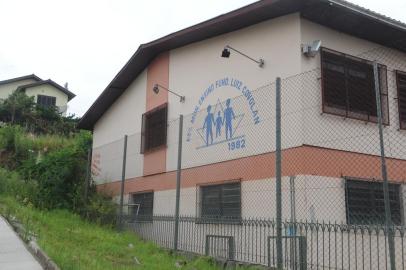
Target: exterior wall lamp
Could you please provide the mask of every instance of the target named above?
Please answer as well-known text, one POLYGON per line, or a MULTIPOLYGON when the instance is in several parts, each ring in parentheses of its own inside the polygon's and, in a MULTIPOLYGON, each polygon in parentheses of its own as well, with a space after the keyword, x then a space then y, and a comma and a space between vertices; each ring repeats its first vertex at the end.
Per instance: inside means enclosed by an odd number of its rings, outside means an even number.
POLYGON ((258 64, 261 68, 264 66, 265 62, 261 57, 259 60, 257 60, 249 56, 234 48, 228 45, 226 45, 223 50, 221 56, 221 57, 225 58, 229 58, 231 53, 230 50, 232 50, 258 64))
POLYGON ((179 97, 180 98, 180 102, 184 103, 185 101, 185 96, 182 96, 161 85, 159 84, 155 84, 153 88, 153 92, 156 94, 158 94, 160 88, 165 90, 179 97))

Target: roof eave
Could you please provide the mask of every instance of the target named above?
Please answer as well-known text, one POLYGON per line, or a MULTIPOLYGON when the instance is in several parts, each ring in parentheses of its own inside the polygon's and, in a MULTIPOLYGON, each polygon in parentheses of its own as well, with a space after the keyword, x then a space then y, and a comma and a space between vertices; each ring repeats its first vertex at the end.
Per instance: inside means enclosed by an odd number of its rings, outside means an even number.
POLYGON ((145 69, 150 61, 156 56, 162 52, 181 47, 212 37, 235 31, 248 26, 270 19, 269 8, 272 6, 274 10, 271 10, 275 17, 281 16, 275 5, 279 4, 281 9, 286 9, 283 15, 289 14, 299 10, 301 3, 295 0, 263 0, 251 4, 230 12, 223 14, 211 19, 165 36, 151 42, 140 45, 138 49, 100 95, 83 116, 79 123, 78 127, 82 129, 92 130, 96 121, 102 116, 104 112, 100 113, 95 112, 95 108, 99 106, 101 102, 106 95, 111 95, 114 101, 123 93, 113 94, 107 92, 111 89, 120 90, 125 90, 128 86, 128 81, 125 85, 117 84, 116 86, 117 79, 121 77, 134 62, 141 63, 137 59, 142 54, 147 54, 145 58, 150 59, 144 64, 139 66, 136 70, 141 70, 145 69), (89 120, 95 113, 99 114, 94 121, 89 120), (251 19, 245 20, 240 18, 242 15, 251 19), (235 23, 227 25, 224 21, 235 23), (214 33, 206 30, 210 28, 214 33))
MULTIPOLYGON (((135 53, 114 78, 83 116, 78 126, 84 129, 92 130, 95 124, 102 116, 112 103, 114 103, 134 79, 147 67, 149 62, 160 53, 184 46, 189 44, 230 32, 264 21, 296 12, 300 12, 303 16, 311 19, 318 23, 317 18, 318 14, 310 15, 312 6, 322 7, 327 10, 326 5, 330 5, 347 13, 353 12, 353 16, 364 17, 364 21, 370 21, 380 26, 387 25, 382 29, 390 29, 394 31, 399 35, 400 30, 402 36, 406 34, 406 25, 342 0, 264 0, 249 5, 198 24, 176 32, 146 44, 141 45, 135 53)), ((400 50, 406 52, 406 44, 395 45, 385 42, 386 38, 390 31, 382 33, 380 36, 372 32, 369 37, 360 31, 347 26, 341 26, 337 19, 336 25, 329 25, 327 18, 324 25, 334 28, 340 31, 344 30, 349 33, 374 42, 383 44, 400 50)))

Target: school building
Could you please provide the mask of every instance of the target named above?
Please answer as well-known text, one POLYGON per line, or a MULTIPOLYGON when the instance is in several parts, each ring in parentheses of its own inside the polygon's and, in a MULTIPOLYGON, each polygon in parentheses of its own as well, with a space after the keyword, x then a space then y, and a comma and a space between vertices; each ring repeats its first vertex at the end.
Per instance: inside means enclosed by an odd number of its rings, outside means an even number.
MULTIPOLYGON (((93 131, 93 178, 99 189, 119 198, 122 169, 123 136, 129 134, 126 164, 125 201, 134 207, 129 209, 150 225, 154 216, 174 216, 175 210, 179 115, 183 115, 180 209, 180 215, 194 218, 193 230, 211 237, 212 233, 200 231, 199 227, 211 226, 217 231, 219 224, 231 223, 237 234, 229 229, 217 234, 235 236, 236 244, 242 241, 238 221, 244 219, 274 219, 275 212, 275 77, 282 77, 282 219, 308 222, 353 225, 380 224, 384 218, 381 165, 375 77, 378 81, 386 151, 392 221, 397 226, 405 225, 406 134, 406 24, 342 0, 263 0, 176 32, 146 44, 142 44, 84 115, 78 126, 93 131), (207 225, 204 219, 217 220, 217 224, 207 225), (374 60, 378 63, 378 77, 374 71, 374 60)), ((233 247, 242 251, 246 247, 264 247, 260 254, 261 259, 240 259, 263 263, 267 255, 265 239, 258 242, 233 247)), ((364 264, 371 269, 382 267, 383 260, 377 264, 364 264)), ((340 252, 343 264, 358 259, 344 257, 340 252)))

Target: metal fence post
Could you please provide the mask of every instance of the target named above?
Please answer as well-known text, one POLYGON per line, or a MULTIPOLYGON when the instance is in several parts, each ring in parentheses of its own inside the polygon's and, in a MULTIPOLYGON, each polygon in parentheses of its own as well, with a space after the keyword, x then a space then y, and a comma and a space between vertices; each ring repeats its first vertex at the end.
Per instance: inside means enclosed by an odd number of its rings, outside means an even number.
POLYGON ((291 221, 293 224, 296 223, 296 202, 295 185, 295 176, 291 176, 289 180, 290 180, 290 199, 291 217, 291 221))
POLYGON ((276 80, 276 169, 275 167, 276 173, 276 225, 277 237, 276 241, 277 251, 277 269, 282 269, 283 265, 282 242, 282 207, 281 196, 282 198, 281 189, 281 157, 282 159, 281 152, 281 78, 278 77, 276 80))
POLYGON ((175 214, 175 218, 174 239, 174 251, 178 250, 178 236, 179 218, 180 196, 180 190, 181 174, 182 152, 182 146, 183 124, 183 115, 179 115, 179 122, 178 151, 177 173, 176 184, 176 199, 175 214))
POLYGON ((381 100, 380 86, 379 77, 379 71, 377 62, 374 62, 373 66, 375 86, 375 92, 377 108, 377 112, 379 132, 380 141, 381 163, 381 167, 383 182, 384 199, 385 213, 385 221, 388 238, 389 251, 390 261, 391 270, 395 270, 395 255, 394 234, 392 226, 391 213, 389 199, 389 189, 387 175, 387 169, 386 164, 384 144, 383 131, 382 117, 381 100))
POLYGON ((127 141, 128 137, 126 134, 124 137, 123 160, 122 167, 121 191, 120 192, 120 202, 119 217, 119 221, 120 229, 124 228, 123 227, 123 209, 124 195, 124 191, 126 172, 126 165, 127 147, 127 141))
POLYGON ((92 148, 89 148, 88 151, 87 161, 86 172, 85 180, 84 195, 84 201, 86 205, 88 201, 88 196, 90 181, 91 171, 92 153, 92 148))

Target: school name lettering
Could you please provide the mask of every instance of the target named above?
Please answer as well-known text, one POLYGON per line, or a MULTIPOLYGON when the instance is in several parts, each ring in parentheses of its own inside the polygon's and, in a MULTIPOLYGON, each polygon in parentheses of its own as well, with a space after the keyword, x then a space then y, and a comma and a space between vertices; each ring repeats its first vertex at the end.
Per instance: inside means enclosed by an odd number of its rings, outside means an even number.
POLYGON ((197 113, 201 110, 202 105, 208 96, 217 90, 223 87, 227 87, 228 86, 241 92, 241 93, 246 99, 248 103, 254 123, 255 124, 260 123, 260 119, 256 104, 256 102, 251 90, 247 86, 243 84, 243 82, 234 78, 229 78, 227 77, 216 81, 208 86, 202 94, 199 100, 197 105, 196 105, 192 114, 191 123, 194 124, 195 122, 197 113))
MULTIPOLYGON (((197 129, 197 132, 202 132, 200 135, 205 142, 206 146, 213 143, 212 126, 216 126, 216 138, 213 140, 219 140, 222 136, 221 131, 224 120, 225 136, 225 140, 229 140, 233 138, 235 132, 239 125, 243 117, 243 114, 234 115, 232 102, 229 97, 225 105, 226 109, 221 112, 217 111, 211 112, 212 107, 209 103, 207 107, 202 107, 207 98, 214 93, 225 87, 234 89, 240 92, 246 101, 254 124, 260 123, 260 119, 255 98, 251 90, 240 80, 233 78, 225 77, 210 84, 202 93, 193 111, 191 119, 191 124, 194 125, 196 121, 197 114, 206 108, 207 112, 207 115, 202 129, 197 129), (232 122, 239 121, 237 125, 233 126, 232 122), (214 118, 216 116, 216 121, 214 118)), ((189 127, 187 134, 187 141, 190 141, 192 133, 193 127, 189 127)))

